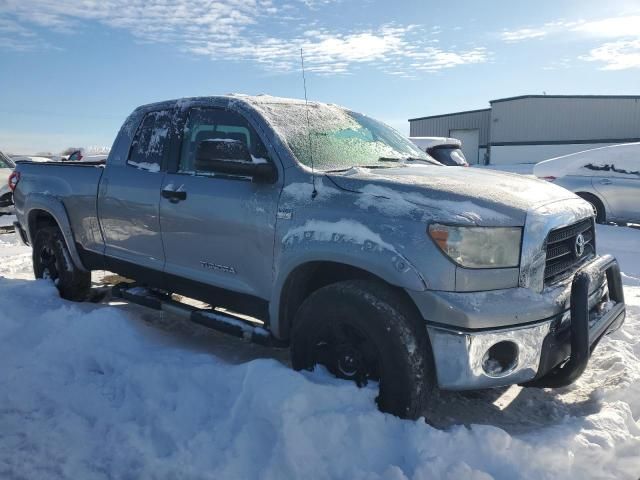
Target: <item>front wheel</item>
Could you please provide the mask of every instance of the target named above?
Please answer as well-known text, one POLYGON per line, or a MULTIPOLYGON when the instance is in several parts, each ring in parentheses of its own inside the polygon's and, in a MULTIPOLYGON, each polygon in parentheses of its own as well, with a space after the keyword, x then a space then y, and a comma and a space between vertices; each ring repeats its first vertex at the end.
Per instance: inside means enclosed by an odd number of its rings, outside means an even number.
POLYGON ((294 368, 311 370, 317 365, 322 365, 337 377, 352 381, 361 386, 370 381, 379 381, 379 394, 377 400, 380 410, 405 418, 417 418, 424 414, 434 383, 432 354, 424 322, 403 297, 389 287, 378 282, 357 280, 336 283, 317 290, 302 304, 295 317, 292 338, 292 363, 294 368))
POLYGON ((91 273, 79 269, 74 265, 61 232, 57 227, 48 226, 37 230, 33 244, 33 264, 34 274, 36 278, 52 280, 58 289, 62 298, 74 301, 83 301, 88 297, 91 279, 91 273))

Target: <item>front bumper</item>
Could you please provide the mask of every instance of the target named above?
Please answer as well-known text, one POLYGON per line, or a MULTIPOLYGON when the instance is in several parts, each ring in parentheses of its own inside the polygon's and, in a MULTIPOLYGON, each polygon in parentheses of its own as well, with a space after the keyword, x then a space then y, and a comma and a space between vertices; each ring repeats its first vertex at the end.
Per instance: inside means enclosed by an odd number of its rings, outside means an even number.
POLYGON ((570 288, 569 309, 561 311, 552 317, 513 327, 504 327, 475 331, 430 324, 428 329, 433 351, 438 382, 442 389, 457 390, 478 389, 517 384, 542 387, 558 387, 570 384, 582 374, 593 350, 602 337, 620 327, 625 319, 625 306, 619 267, 614 257, 606 255, 596 259, 583 267, 574 276, 570 288), (503 361, 504 354, 499 354, 498 369, 492 359, 490 349, 498 344, 510 346, 506 350, 513 357, 513 361, 503 361), (606 274, 606 286, 602 279, 606 274))

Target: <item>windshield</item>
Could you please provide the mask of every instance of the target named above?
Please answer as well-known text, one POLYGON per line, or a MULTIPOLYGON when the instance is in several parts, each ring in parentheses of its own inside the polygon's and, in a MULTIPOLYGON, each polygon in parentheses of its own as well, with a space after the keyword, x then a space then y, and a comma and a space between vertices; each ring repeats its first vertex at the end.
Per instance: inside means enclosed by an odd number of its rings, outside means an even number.
POLYGON ((260 103, 256 106, 278 132, 282 135, 299 162, 307 166, 311 166, 312 160, 316 169, 324 171, 346 169, 357 166, 378 167, 389 167, 391 162, 408 160, 419 161, 437 164, 434 160, 395 130, 382 123, 364 115, 346 110, 338 106, 315 103, 309 103, 308 110, 310 128, 307 128, 307 108, 304 103, 282 102, 278 103, 260 103))
POLYGON ((0 153, 0 168, 14 168, 15 166, 14 162, 1 152, 0 153))
POLYGON ((429 154, 434 158, 444 165, 453 166, 462 166, 467 164, 466 159, 462 151, 456 146, 439 146, 429 150, 429 154))

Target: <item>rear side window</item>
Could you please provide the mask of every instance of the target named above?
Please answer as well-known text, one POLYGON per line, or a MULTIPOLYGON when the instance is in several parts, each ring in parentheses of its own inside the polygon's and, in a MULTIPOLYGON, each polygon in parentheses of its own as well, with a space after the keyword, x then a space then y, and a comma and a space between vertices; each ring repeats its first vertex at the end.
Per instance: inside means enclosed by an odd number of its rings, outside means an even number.
POLYGON ((159 172, 161 168, 163 158, 165 153, 168 149, 169 133, 171 124, 171 112, 166 110, 147 113, 145 116, 133 139, 127 163, 131 166, 153 172, 159 172))
POLYGON ((267 157, 266 148, 250 124, 239 114, 226 110, 210 108, 192 108, 190 112, 184 129, 179 168, 180 173, 205 174, 209 172, 197 171, 195 164, 197 148, 201 142, 214 139, 240 142, 247 146, 255 162, 265 162, 267 157))

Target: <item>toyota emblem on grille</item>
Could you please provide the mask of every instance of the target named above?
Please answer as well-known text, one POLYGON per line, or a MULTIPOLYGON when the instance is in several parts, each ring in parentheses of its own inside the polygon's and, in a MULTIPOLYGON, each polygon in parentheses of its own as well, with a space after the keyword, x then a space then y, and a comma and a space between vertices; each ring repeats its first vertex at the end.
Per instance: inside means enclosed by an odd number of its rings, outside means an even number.
POLYGON ((574 248, 574 252, 576 256, 576 257, 580 258, 584 253, 585 247, 585 239, 582 233, 578 234, 575 240, 574 248))

